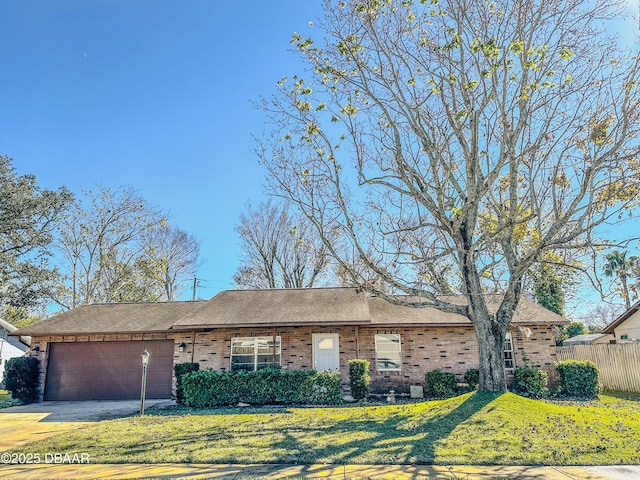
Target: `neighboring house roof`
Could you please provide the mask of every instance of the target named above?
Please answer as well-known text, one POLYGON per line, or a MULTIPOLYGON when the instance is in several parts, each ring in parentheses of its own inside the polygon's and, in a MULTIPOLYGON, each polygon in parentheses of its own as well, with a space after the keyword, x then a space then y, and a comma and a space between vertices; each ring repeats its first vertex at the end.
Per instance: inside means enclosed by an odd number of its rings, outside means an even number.
POLYGON ((131 333, 154 332, 168 331, 176 321, 203 304, 203 301, 187 302, 116 303, 84 305, 59 314, 42 321, 16 331, 11 335, 53 335, 131 333))
POLYGON ((0 319, 0 338, 17 349, 23 352, 27 350, 30 343, 30 337, 20 336, 18 337, 8 336, 18 329, 10 323, 4 320, 0 319))
MULTIPOLYGON (((462 315, 444 312, 432 307, 420 308, 396 305, 352 287, 250 290, 231 290, 221 292, 208 301, 152 303, 121 303, 86 305, 55 316, 13 333, 23 335, 79 335, 121 333, 164 332, 172 330, 195 330, 216 328, 351 325, 368 326, 420 326, 435 325, 444 326, 471 325, 469 319, 462 315)), ((513 323, 521 325, 552 324, 567 323, 564 318, 526 299, 522 299, 513 318, 513 323)), ((464 304, 462 297, 447 297, 448 301, 464 304)), ((489 308, 495 311, 497 304, 497 295, 494 302, 489 297, 489 308)))
POLYGON ((640 301, 638 301, 602 330, 603 333, 615 334, 614 330, 640 309, 640 301))
POLYGON ((610 337, 611 339, 615 338, 608 334, 599 333, 597 334, 587 334, 577 335, 569 338, 563 341, 563 346, 570 345, 587 345, 592 344, 604 337, 610 337))

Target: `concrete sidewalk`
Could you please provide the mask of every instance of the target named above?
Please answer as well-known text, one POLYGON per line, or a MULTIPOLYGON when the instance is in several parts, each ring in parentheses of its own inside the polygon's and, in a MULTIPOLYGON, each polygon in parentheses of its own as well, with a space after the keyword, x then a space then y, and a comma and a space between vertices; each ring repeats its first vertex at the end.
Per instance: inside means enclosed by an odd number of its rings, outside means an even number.
POLYGON ((39 465, 0 465, 0 477, 15 479, 131 479, 142 478, 146 479, 175 478, 244 479, 313 478, 338 479, 386 479, 393 480, 412 479, 416 480, 447 479, 485 480, 501 478, 509 479, 568 480, 601 480, 605 479, 620 480, 640 479, 640 466, 564 467, 510 466, 450 466, 330 465, 249 465, 161 464, 156 465, 134 464, 122 464, 114 465, 96 464, 74 465, 70 464, 58 465, 39 465))
MULTIPOLYGON (((37 403, 0 409, 0 452, 34 441, 71 430, 78 429, 91 423, 113 418, 117 418, 139 412, 139 401, 96 401, 74 402, 49 402, 37 403)), ((169 400, 147 400, 147 407, 151 409, 157 406, 170 404, 169 400)), ((4 475, 0 474, 0 478, 4 478, 4 475)))

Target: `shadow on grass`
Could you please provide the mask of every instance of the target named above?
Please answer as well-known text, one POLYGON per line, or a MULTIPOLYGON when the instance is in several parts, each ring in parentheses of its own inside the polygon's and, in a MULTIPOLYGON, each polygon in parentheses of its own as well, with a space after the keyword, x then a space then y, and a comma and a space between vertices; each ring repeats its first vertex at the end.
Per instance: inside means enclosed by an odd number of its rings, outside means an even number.
POLYGON ((321 446, 314 445, 313 438, 302 438, 286 433, 282 439, 271 446, 275 449, 281 449, 288 452, 278 458, 274 463, 322 463, 345 464, 353 463, 402 464, 434 464, 436 459, 436 450, 438 442, 448 437, 457 426, 470 418, 498 397, 500 395, 488 393, 475 393, 460 404, 449 411, 438 413, 428 419, 421 419, 414 416, 403 416, 402 409, 382 420, 374 419, 356 419, 338 422, 321 430, 325 440, 321 446), (330 444, 326 441, 331 438, 336 440, 330 444))
POLYGON ((603 390, 602 395, 608 396, 616 398, 623 400, 631 401, 640 402, 640 392, 612 391, 614 390, 603 390))
MULTIPOLYGON (((96 459, 105 463, 146 463, 171 462, 202 463, 341 464, 419 464, 428 465, 436 463, 438 445, 457 428, 497 398, 496 394, 477 393, 445 400, 406 405, 359 407, 352 409, 339 409, 335 416, 326 410, 310 411, 310 415, 291 415, 291 421, 282 421, 282 413, 288 418, 294 410, 285 408, 270 412, 260 409, 259 415, 244 415, 240 418, 220 417, 191 422, 186 414, 184 419, 168 420, 161 415, 151 415, 123 421, 116 420, 99 424, 90 433, 96 454, 96 459)), ((67 435, 53 444, 45 441, 36 447, 48 450, 73 451, 88 443, 87 433, 81 431, 67 435)), ((237 408, 226 412, 238 415, 237 408)))

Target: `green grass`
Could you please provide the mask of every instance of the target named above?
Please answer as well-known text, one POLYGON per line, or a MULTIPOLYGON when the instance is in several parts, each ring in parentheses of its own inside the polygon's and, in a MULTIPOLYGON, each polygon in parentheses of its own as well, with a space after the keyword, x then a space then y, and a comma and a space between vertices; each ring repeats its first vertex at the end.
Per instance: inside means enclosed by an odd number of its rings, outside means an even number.
POLYGON ((590 402, 553 402, 533 400, 508 393, 498 396, 487 394, 467 394, 447 400, 398 405, 341 407, 337 408, 278 408, 245 410, 235 409, 217 409, 179 414, 157 414, 106 421, 21 447, 22 451, 88 452, 93 463, 143 463, 168 462, 243 463, 476 464, 553 465, 589 464, 640 464, 640 405, 638 401, 609 396, 590 402))
POLYGON ((0 408, 4 408, 9 407, 14 405, 18 405, 21 403, 17 400, 13 400, 10 393, 8 391, 0 389, 0 408))

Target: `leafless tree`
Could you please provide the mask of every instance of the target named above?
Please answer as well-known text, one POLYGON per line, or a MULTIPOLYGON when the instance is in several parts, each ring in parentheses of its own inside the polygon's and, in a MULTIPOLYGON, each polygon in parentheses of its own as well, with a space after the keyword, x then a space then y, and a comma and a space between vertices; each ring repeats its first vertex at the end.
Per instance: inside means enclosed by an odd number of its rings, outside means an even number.
POLYGON ((163 223, 152 227, 143 233, 142 240, 144 255, 141 260, 145 272, 155 285, 160 287, 162 292, 161 300, 174 301, 185 289, 186 283, 194 277, 200 264, 199 258, 200 242, 195 236, 175 227, 163 223))
POLYGON ((454 0, 430 1, 326 0, 324 19, 316 23, 324 39, 322 45, 295 33, 291 41, 309 67, 306 75, 280 80, 277 94, 261 103, 273 123, 272 135, 258 142, 257 152, 268 171, 272 193, 286 198, 304 212, 324 240, 325 248, 354 282, 394 303, 433 307, 467 316, 475 327, 479 345, 481 390, 504 391, 505 381, 502 349, 505 333, 521 297, 526 274, 534 265, 547 262, 587 270, 588 250, 606 242, 598 239, 598 232, 636 207, 639 188, 637 135, 639 122, 638 55, 620 49, 603 25, 623 13, 625 1, 594 2, 585 0, 454 0), (441 288, 427 269, 427 264, 445 265, 467 304, 449 303, 439 296, 441 288), (354 250, 368 273, 353 269, 344 256, 354 250), (499 292, 502 300, 492 309, 487 300, 487 292, 499 292))
POLYGON ((586 325, 592 333, 600 332, 622 314, 625 312, 625 308, 623 304, 616 303, 600 302, 595 306, 580 316, 580 321, 586 325))
POLYGON ((330 264, 327 249, 315 230, 305 217, 291 215, 286 206, 268 202, 259 204, 255 211, 249 204, 241 215, 239 224, 236 229, 240 237, 242 250, 242 264, 234 275, 234 284, 240 288, 305 288, 325 284, 330 275, 330 264))
POLYGON ((65 310, 88 303, 107 302, 125 302, 173 300, 185 275, 190 275, 197 264, 198 242, 191 236, 169 225, 165 215, 146 201, 133 188, 112 189, 100 186, 96 191, 87 190, 65 217, 60 228, 58 243, 59 254, 59 269, 65 278, 53 300, 65 310))

